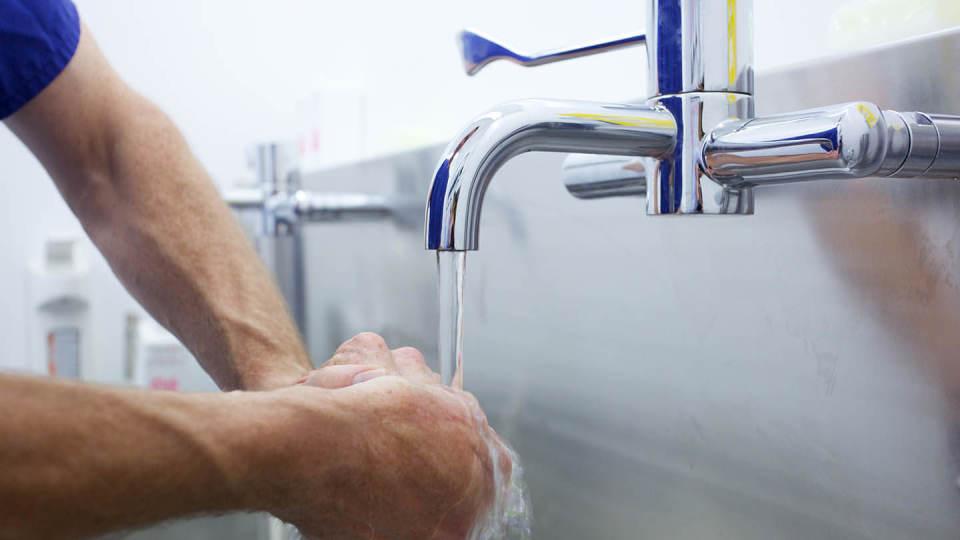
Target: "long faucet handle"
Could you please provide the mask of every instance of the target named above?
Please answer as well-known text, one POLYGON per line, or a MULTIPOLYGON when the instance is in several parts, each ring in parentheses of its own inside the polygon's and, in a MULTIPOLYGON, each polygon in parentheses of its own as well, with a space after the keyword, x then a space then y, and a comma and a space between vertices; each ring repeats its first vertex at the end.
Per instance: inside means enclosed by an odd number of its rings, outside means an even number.
POLYGON ((617 49, 645 44, 646 36, 641 34, 617 38, 602 42, 569 49, 556 50, 530 55, 513 51, 490 39, 468 30, 464 30, 459 35, 463 62, 466 73, 471 76, 475 74, 488 64, 497 60, 508 60, 526 67, 530 67, 597 54, 617 49))

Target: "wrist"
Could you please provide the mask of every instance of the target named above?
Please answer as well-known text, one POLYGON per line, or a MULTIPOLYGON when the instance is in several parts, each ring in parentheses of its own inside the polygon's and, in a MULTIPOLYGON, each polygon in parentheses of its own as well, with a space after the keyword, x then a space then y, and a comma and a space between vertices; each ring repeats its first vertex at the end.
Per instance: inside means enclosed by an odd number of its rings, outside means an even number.
MULTIPOLYGON (((233 392, 225 395, 229 410, 225 424, 229 463, 227 467, 235 480, 231 483, 237 487, 234 497, 240 510, 268 512, 283 518, 287 509, 305 494, 297 492, 305 486, 305 477, 310 476, 307 484, 314 487, 325 484, 324 480, 334 468, 341 468, 345 465, 342 454, 338 455, 337 446, 343 443, 344 431, 337 427, 341 422, 331 401, 331 393, 321 389, 298 387, 265 392, 233 392)), ((310 499, 316 501, 324 493, 310 493, 310 499)))
MULTIPOLYGON (((263 391, 286 387, 295 384, 308 374, 313 367, 299 334, 288 319, 281 316, 271 321, 260 320, 263 314, 258 310, 252 312, 235 309, 216 312, 215 317, 223 326, 218 339, 201 341, 201 349, 194 353, 223 390, 263 391)), ((285 308, 281 306, 274 310, 280 312, 285 308)))
POLYGON ((305 359, 296 357, 275 357, 269 360, 263 360, 254 367, 249 368, 240 377, 240 388, 247 391, 265 391, 288 387, 302 382, 310 372, 312 368, 305 359))
POLYGON ((220 512, 258 510, 250 500, 252 473, 256 466, 252 459, 251 450, 255 445, 256 427, 251 429, 250 424, 257 422, 251 413, 256 410, 248 396, 254 394, 238 391, 215 394, 176 395, 188 406, 183 409, 184 423, 188 423, 191 437, 194 441, 195 455, 203 455, 208 463, 205 468, 213 472, 204 491, 210 495, 200 510, 207 512, 220 512), (247 421, 249 415, 252 419, 247 421))

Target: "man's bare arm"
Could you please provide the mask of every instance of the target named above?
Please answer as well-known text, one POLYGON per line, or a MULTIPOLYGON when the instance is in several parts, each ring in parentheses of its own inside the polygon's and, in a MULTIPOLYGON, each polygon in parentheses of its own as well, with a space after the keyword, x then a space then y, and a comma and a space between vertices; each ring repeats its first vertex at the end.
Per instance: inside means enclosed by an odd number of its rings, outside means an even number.
POLYGON ((188 514, 221 512, 243 506, 238 485, 242 480, 242 468, 230 466, 232 446, 231 422, 222 403, 241 397, 235 394, 202 395, 110 389, 36 378, 0 375, 0 441, 0 501, 0 539, 29 538, 84 538, 108 532, 135 527, 188 514))
POLYGON ((0 374, 0 540, 31 538, 76 540, 183 516, 238 511, 266 511, 298 526, 307 538, 381 540, 467 539, 470 528, 495 507, 494 466, 509 480, 510 456, 497 440, 472 396, 441 386, 417 350, 406 348, 390 351, 380 337, 365 333, 345 343, 327 364, 311 374, 306 384, 271 391, 192 394, 109 388, 0 374))
POLYGON ((88 29, 84 26, 76 54, 63 72, 38 96, 6 121, 8 125, 42 162, 70 206, 127 289, 164 325, 184 342, 223 389, 263 389, 289 384, 303 377, 311 365, 278 290, 198 161, 194 158, 178 130, 160 110, 121 81, 100 52, 88 29))

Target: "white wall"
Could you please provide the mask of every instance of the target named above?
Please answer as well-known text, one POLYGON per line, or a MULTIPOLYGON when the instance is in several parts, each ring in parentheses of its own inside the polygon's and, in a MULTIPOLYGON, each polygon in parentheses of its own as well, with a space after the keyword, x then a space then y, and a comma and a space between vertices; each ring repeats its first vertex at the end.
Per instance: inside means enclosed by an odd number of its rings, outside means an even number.
MULTIPOLYGON (((509 65, 494 65, 472 80, 462 75, 454 39, 455 31, 467 25, 528 51, 593 40, 597 37, 643 31, 645 13, 644 0, 487 0, 481 3, 450 0, 324 2, 303 0, 76 0, 82 15, 112 63, 129 83, 158 103, 180 125, 202 162, 223 186, 247 175, 243 149, 253 141, 293 137, 298 126, 297 101, 329 81, 357 81, 365 87, 368 103, 366 127, 369 154, 379 154, 444 140, 471 116, 502 100, 525 97, 550 97, 616 101, 643 96, 645 52, 633 49, 532 70, 509 65)), ((80 230, 38 164, 7 130, 0 130, 0 180, 3 186, 0 245, 0 366, 21 367, 26 354, 24 319, 27 311, 24 289, 26 260, 38 253, 46 234, 80 230)), ((866 0, 755 0, 757 62, 760 68, 811 59, 831 51, 829 15, 839 7, 866 0)), ((98 354, 102 354, 100 380, 119 380, 123 312, 133 307, 99 258, 94 266, 102 297, 97 299, 98 354)))

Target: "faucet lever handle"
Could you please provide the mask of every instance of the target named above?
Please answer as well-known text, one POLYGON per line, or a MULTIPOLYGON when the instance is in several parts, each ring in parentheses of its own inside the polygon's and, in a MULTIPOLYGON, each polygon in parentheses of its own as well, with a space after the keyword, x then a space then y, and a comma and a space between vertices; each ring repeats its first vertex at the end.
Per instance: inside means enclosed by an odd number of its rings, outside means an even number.
POLYGON ((491 62, 498 60, 508 60, 526 67, 530 67, 597 54, 617 49, 645 44, 646 36, 642 34, 616 38, 599 43, 591 44, 570 49, 556 50, 530 55, 513 51, 494 41, 469 30, 464 30, 459 35, 462 57, 465 70, 468 75, 474 75, 491 62))

